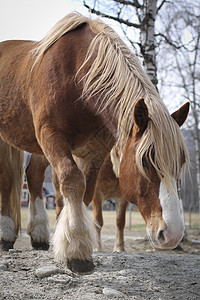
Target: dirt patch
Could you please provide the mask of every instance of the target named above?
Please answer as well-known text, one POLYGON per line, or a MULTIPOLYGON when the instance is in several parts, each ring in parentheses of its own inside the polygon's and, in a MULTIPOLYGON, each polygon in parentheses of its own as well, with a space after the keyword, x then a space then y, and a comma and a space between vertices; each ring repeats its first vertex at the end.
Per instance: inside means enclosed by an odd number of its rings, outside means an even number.
POLYGON ((197 230, 190 230, 187 239, 181 245, 182 250, 164 252, 160 253, 154 252, 150 245, 141 232, 137 232, 126 234, 126 253, 115 253, 111 252, 114 244, 114 236, 113 232, 107 232, 102 234, 102 238, 105 252, 98 252, 94 253, 93 257, 95 265, 95 270, 92 274, 86 275, 79 275, 71 273, 66 267, 54 261, 52 250, 46 251, 36 251, 31 249, 30 242, 24 230, 18 240, 13 251, 5 252, 0 252, 0 299, 21 299, 25 300, 32 299, 46 299, 50 300, 57 299, 95 300, 98 299, 162 299, 192 300, 200 299, 200 237, 197 230))

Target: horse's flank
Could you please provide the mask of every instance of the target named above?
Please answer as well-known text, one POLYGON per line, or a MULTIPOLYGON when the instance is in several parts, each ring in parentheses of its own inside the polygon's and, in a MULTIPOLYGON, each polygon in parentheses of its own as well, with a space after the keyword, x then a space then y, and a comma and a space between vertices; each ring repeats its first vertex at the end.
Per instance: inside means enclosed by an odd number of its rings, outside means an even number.
POLYGON ((39 44, 35 49, 36 58, 35 63, 39 61, 45 51, 63 35, 68 32, 75 29, 82 24, 87 23, 96 35, 91 43, 86 57, 78 73, 82 70, 87 63, 96 55, 96 57, 87 73, 82 79, 83 85, 82 98, 86 99, 95 98, 98 105, 98 113, 104 110, 109 106, 113 106, 118 119, 118 145, 122 153, 133 126, 133 112, 136 102, 143 97, 148 109, 150 120, 138 147, 136 155, 136 162, 139 169, 145 177, 142 159, 146 155, 157 171, 160 178, 164 177, 169 187, 171 176, 177 177, 181 168, 180 151, 181 151, 186 163, 189 161, 187 149, 177 124, 170 115, 167 109, 153 85, 150 81, 142 68, 140 63, 136 56, 130 51, 124 43, 112 29, 98 19, 94 20, 84 17, 78 14, 70 14, 56 24, 39 44), (165 155, 161 152, 165 147, 165 155))

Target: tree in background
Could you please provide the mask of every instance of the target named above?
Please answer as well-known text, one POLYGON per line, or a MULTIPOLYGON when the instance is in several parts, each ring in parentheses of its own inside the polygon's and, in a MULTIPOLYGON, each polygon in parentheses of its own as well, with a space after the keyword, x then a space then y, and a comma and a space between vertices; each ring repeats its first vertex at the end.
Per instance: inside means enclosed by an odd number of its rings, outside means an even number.
POLYGON ((173 3, 169 2, 165 4, 165 10, 161 20, 160 21, 161 26, 159 34, 157 36, 160 46, 160 54, 162 53, 165 58, 164 61, 161 57, 159 70, 161 85, 166 88, 169 87, 174 90, 173 97, 175 96, 181 100, 186 100, 191 102, 191 113, 189 121, 187 123, 187 129, 189 130, 193 143, 193 147, 192 164, 193 168, 192 172, 194 194, 191 195, 191 185, 185 185, 185 193, 190 192, 190 207, 193 206, 195 208, 200 207, 200 130, 199 126, 200 118, 200 0, 194 0, 190 1, 186 0, 180 0, 173 3))
POLYGON ((157 0, 146 0, 140 1, 136 0, 130 1, 121 0, 101 1, 89 1, 83 1, 85 7, 89 9, 91 13, 116 21, 120 24, 125 37, 129 43, 134 49, 136 53, 143 57, 146 70, 149 77, 154 84, 157 85, 157 69, 156 65, 155 44, 155 22, 156 16, 159 11, 166 0, 162 1, 163 4, 157 7, 157 0))

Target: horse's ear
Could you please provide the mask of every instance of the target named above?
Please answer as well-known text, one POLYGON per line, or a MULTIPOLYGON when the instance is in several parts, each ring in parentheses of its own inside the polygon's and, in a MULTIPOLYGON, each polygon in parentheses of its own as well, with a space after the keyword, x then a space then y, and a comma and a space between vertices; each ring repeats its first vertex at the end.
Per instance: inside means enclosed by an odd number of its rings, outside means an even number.
POLYGON ((144 99, 140 99, 136 104, 134 110, 134 120, 136 125, 138 126, 139 130, 143 132, 146 128, 149 120, 148 111, 147 107, 144 101, 144 99))
POLYGON ((188 115, 189 111, 190 103, 188 102, 184 104, 180 109, 176 111, 172 114, 171 115, 178 124, 181 127, 184 123, 188 115))

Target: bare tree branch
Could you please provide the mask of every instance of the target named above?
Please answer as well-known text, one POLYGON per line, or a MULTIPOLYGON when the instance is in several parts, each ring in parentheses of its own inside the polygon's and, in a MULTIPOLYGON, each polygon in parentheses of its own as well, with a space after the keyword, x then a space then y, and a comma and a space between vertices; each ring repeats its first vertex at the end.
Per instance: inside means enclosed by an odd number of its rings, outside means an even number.
POLYGON ((195 94, 196 88, 196 80, 195 75, 196 71, 197 63, 199 48, 198 49, 200 41, 200 36, 198 35, 195 47, 195 52, 193 66, 192 74, 193 76, 192 75, 193 89, 193 93, 194 97, 193 95, 194 99, 193 97, 194 102, 196 102, 195 99, 196 92, 195 94))
POLYGON ((158 8, 157 6, 156 14, 158 14, 158 13, 162 7, 165 3, 170 2, 166 0, 163 0, 159 6, 158 8))
POLYGON ((87 5, 85 1, 83 1, 84 6, 90 11, 90 12, 95 14, 106 18, 111 19, 120 23, 120 24, 124 24, 130 27, 139 28, 137 29, 141 28, 141 25, 139 24, 134 23, 130 22, 127 20, 122 19, 117 17, 111 16, 107 14, 103 13, 100 11, 94 9, 87 5))
POLYGON ((128 5, 133 6, 137 8, 142 8, 143 6, 139 4, 140 3, 136 0, 132 1, 120 0, 113 0, 116 2, 124 5, 128 5))
POLYGON ((135 55, 139 57, 144 57, 142 55, 138 53, 137 47, 134 45, 138 45, 140 48, 140 43, 136 42, 134 42, 128 37, 127 33, 124 29, 122 25, 121 24, 121 29, 123 33, 127 40, 133 48, 135 51, 135 55))
POLYGON ((154 35, 156 36, 155 37, 161 36, 162 37, 163 37, 166 42, 174 48, 178 50, 182 48, 187 49, 188 52, 193 52, 193 48, 192 50, 188 50, 186 46, 191 44, 193 41, 193 40, 189 42, 186 44, 180 44, 177 42, 172 41, 172 40, 162 33, 158 33, 154 35))

